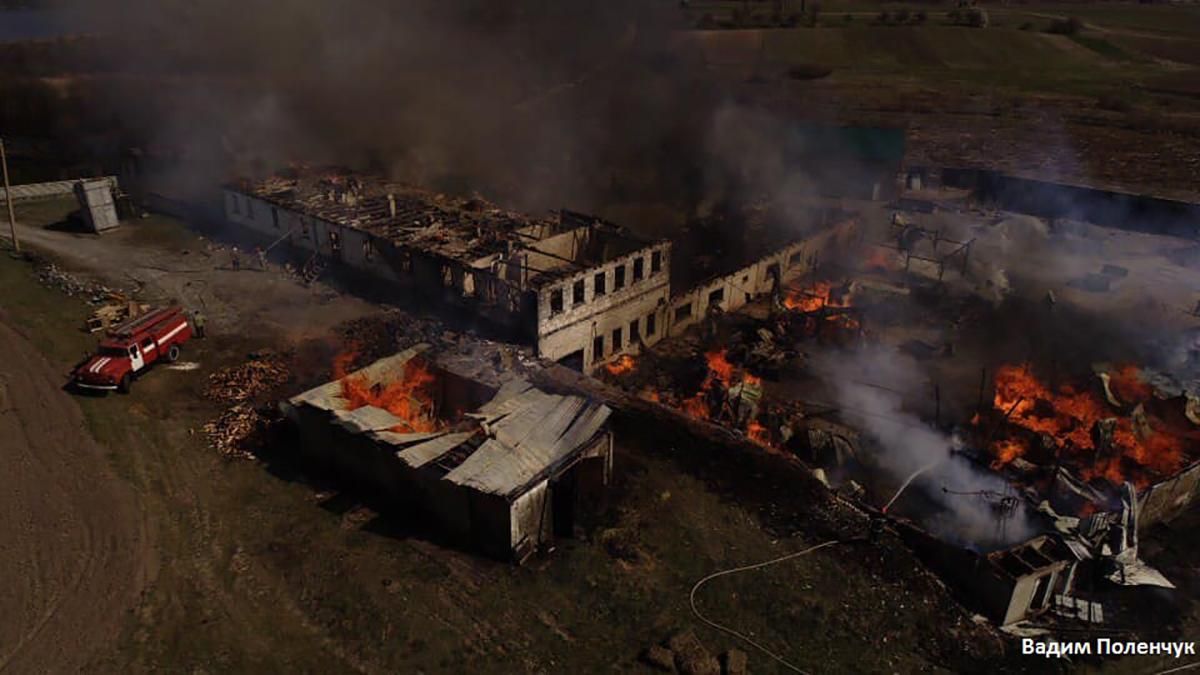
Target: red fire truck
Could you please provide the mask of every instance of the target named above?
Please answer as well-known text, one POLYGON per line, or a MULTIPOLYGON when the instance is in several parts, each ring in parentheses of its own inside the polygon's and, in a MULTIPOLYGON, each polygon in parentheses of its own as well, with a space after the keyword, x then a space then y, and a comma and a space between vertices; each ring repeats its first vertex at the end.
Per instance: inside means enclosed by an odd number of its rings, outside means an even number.
POLYGON ((134 378, 142 373, 150 364, 164 360, 171 362, 178 360, 181 345, 192 337, 192 328, 182 308, 177 305, 151 311, 112 329, 100 343, 98 351, 73 371, 73 382, 77 387, 87 390, 116 390, 127 394, 134 378))

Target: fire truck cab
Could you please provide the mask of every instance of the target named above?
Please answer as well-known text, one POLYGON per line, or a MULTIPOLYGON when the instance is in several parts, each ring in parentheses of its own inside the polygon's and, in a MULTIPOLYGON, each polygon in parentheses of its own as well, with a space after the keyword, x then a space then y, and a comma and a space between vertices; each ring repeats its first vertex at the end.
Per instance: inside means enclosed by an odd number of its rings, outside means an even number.
POLYGON ((113 328, 101 342, 97 351, 74 370, 73 382, 77 387, 87 390, 116 390, 127 393, 133 380, 150 365, 161 360, 172 362, 178 359, 181 347, 192 335, 192 328, 181 307, 172 306, 153 311, 113 328))

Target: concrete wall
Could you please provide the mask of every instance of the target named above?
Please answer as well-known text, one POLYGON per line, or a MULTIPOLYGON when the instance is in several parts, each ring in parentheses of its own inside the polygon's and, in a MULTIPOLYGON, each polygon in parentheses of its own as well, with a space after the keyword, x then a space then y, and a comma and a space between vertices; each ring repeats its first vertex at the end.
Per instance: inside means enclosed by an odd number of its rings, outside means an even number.
POLYGON ((656 343, 664 334, 662 309, 669 299, 670 257, 670 242, 659 242, 595 267, 565 276, 540 289, 537 296, 538 334, 538 350, 540 355, 556 361, 577 351, 582 351, 584 370, 588 372, 623 353, 637 352, 637 341, 630 338, 631 324, 636 323, 641 344, 647 346, 656 343), (636 282, 633 277, 635 261, 641 259, 644 277, 636 282), (583 298, 581 302, 574 302, 574 287, 577 282, 583 283, 583 298), (552 310, 552 298, 557 291, 562 296, 562 311, 552 310), (616 281, 618 268, 624 269, 625 286, 617 290, 616 281), (604 293, 596 293, 596 275, 604 277, 604 293), (621 349, 614 349, 613 332, 620 330, 621 349), (655 316, 653 336, 647 333, 650 315, 655 316), (594 351, 596 339, 603 336, 603 343, 601 352, 594 351), (657 271, 653 268, 652 259, 657 252, 660 263, 657 271))
POLYGON ((1022 620, 1045 609, 1052 603, 1060 573, 1067 567, 1066 563, 1059 563, 1054 567, 1041 570, 1035 573, 1015 579, 1008 606, 1003 614, 1000 625, 1008 625, 1022 620), (1042 579, 1045 579, 1046 589, 1040 605, 1033 607, 1034 596, 1042 579))
POLYGON ((679 335, 704 318, 708 313, 710 304, 718 304, 722 311, 729 312, 740 308, 756 297, 770 292, 773 284, 772 269, 778 269, 783 284, 794 280, 817 269, 823 261, 846 250, 858 241, 858 221, 848 219, 770 254, 730 274, 710 280, 672 297, 669 306, 667 335, 679 335))
POLYGON ((1196 463, 1171 478, 1156 484, 1142 491, 1138 496, 1139 507, 1138 522, 1139 529, 1176 517, 1191 505, 1200 489, 1200 463, 1196 463))

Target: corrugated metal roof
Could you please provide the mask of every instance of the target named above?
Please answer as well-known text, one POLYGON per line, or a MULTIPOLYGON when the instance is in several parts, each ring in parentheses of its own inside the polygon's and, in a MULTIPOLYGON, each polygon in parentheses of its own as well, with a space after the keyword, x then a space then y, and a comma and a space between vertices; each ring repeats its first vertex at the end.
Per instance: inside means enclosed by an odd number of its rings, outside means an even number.
POLYGON ((333 413, 337 423, 353 433, 360 433, 390 429, 403 421, 386 410, 372 406, 364 406, 351 411, 338 410, 333 413))
MULTIPOLYGON (((470 450, 465 444, 478 434, 486 433, 489 438, 442 478, 466 487, 506 497, 513 496, 577 451, 600 431, 611 413, 607 406, 576 396, 550 394, 521 379, 513 379, 502 384, 493 398, 468 416, 479 421, 483 427, 451 432, 401 433, 390 431, 401 421, 387 411, 369 405, 347 412, 340 382, 334 381, 300 394, 289 401, 292 406, 306 405, 331 412, 335 422, 353 433, 366 433, 377 442, 395 446, 397 458, 413 468, 420 468, 457 449, 470 450)), ((351 374, 364 377, 372 383, 393 379, 402 374, 405 362, 430 348, 422 344, 376 362, 351 374)))
POLYGON ((419 468, 439 457, 465 442, 477 432, 473 429, 472 431, 444 434, 435 438, 401 450, 396 453, 397 457, 413 468, 419 468))
POLYGON ((606 406, 575 396, 552 395, 532 388, 497 404, 491 410, 498 414, 506 413, 491 426, 493 436, 460 465, 445 476, 447 480, 488 493, 506 496, 512 495, 576 451, 600 429, 611 412, 606 406))

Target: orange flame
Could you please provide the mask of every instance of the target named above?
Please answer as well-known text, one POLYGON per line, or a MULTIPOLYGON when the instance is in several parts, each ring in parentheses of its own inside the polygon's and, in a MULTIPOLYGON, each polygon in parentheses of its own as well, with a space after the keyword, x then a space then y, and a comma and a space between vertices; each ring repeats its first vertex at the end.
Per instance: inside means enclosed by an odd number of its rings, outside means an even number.
POLYGON ((802 312, 813 312, 827 306, 840 306, 832 301, 831 295, 832 287, 829 282, 819 281, 807 288, 800 289, 796 288, 789 289, 787 296, 784 300, 784 305, 789 309, 802 312))
POLYGON ((747 435, 752 441, 760 445, 769 445, 769 440, 766 427, 761 424, 756 420, 751 419, 747 426, 747 435))
POLYGON ((385 383, 372 384, 364 375, 347 374, 348 367, 358 358, 358 351, 352 350, 334 357, 334 375, 341 383, 341 396, 346 402, 346 410, 355 410, 368 405, 385 410, 402 421, 391 429, 399 433, 429 432, 441 430, 447 425, 433 416, 434 401, 427 388, 437 379, 423 364, 415 360, 411 360, 404 364, 404 372, 400 379, 385 383))
MULTIPOLYGON (((1151 475, 1166 476, 1178 472, 1186 458, 1182 438, 1154 428, 1142 438, 1135 434, 1130 418, 1113 411, 1102 395, 1090 390, 1079 390, 1067 384, 1054 391, 1034 375, 1029 364, 1003 366, 996 373, 993 405, 1000 414, 1010 413, 1007 422, 1035 433, 1050 435, 1078 460, 1084 460, 1079 472, 1084 479, 1102 478, 1116 485, 1128 480, 1140 485, 1148 484, 1151 475), (1108 418, 1117 418, 1111 454, 1099 457, 1092 434, 1095 423, 1108 418), (1140 468, 1134 476, 1127 475, 1125 467, 1130 464, 1140 468)), ((1136 366, 1123 366, 1110 377, 1110 385, 1123 403, 1134 404, 1149 400, 1151 388, 1141 381, 1136 366)), ((1006 439, 993 443, 994 467, 1000 467, 1027 453, 1028 447, 1021 440, 1006 439)))
POLYGON ((617 359, 609 363, 605 364, 605 368, 608 373, 615 376, 621 376, 632 372, 636 367, 636 360, 632 355, 624 354, 617 359))
MULTIPOLYGON (((826 308, 846 308, 852 306, 852 297, 850 293, 841 294, 835 293, 833 285, 826 281, 818 281, 805 288, 790 288, 784 300, 784 306, 793 311, 806 314, 814 313, 826 308)), ((824 322, 810 323, 810 327, 814 333, 820 333, 823 328, 842 329, 857 331, 860 327, 860 321, 846 313, 838 313, 826 316, 824 322)))

